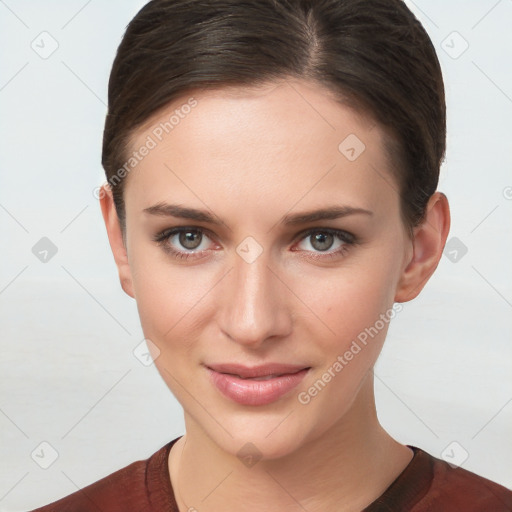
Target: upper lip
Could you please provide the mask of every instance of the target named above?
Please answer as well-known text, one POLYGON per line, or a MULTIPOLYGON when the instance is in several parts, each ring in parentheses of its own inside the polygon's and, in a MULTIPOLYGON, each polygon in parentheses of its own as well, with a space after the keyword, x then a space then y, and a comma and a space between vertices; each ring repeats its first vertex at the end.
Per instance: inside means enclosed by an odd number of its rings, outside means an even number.
POLYGON ((262 377, 272 375, 278 376, 279 375, 296 373, 309 367, 301 365, 284 364, 276 363, 270 363, 263 365, 249 367, 239 364, 231 364, 228 363, 224 364, 219 364, 205 365, 216 372, 237 375, 243 378, 247 378, 262 377))

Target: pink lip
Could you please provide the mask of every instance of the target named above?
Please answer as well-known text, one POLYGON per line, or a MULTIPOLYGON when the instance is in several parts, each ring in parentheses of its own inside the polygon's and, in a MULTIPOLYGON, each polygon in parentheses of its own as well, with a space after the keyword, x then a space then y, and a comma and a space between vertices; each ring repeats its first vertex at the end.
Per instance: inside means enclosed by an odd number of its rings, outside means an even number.
POLYGON ((237 403, 245 405, 264 405, 275 401, 296 387, 302 380, 310 369, 303 366, 276 364, 269 364, 250 368, 242 365, 228 364, 206 366, 212 382, 219 390, 224 395, 237 403), (274 376, 266 380, 254 380, 258 377, 272 376, 274 376))

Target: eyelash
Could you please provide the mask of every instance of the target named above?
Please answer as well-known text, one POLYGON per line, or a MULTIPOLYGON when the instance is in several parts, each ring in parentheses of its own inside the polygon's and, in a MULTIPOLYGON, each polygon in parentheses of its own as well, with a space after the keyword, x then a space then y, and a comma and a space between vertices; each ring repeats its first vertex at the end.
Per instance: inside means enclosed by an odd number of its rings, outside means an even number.
MULTIPOLYGON (((307 258, 322 260, 329 260, 337 257, 344 256, 351 246, 356 245, 357 241, 355 236, 348 232, 341 230, 330 228, 311 228, 301 233, 294 239, 297 243, 317 233, 329 234, 333 236, 343 243, 341 247, 335 251, 322 253, 321 251, 314 252, 310 251, 303 251, 313 254, 307 258)), ((207 236, 211 239, 212 237, 208 235, 208 231, 202 228, 186 226, 163 230, 153 237, 153 241, 163 248, 164 251, 173 257, 180 260, 186 260, 197 257, 196 255, 205 252, 205 250, 193 252, 179 251, 174 249, 169 243, 169 238, 180 233, 192 231, 197 232, 207 236)))

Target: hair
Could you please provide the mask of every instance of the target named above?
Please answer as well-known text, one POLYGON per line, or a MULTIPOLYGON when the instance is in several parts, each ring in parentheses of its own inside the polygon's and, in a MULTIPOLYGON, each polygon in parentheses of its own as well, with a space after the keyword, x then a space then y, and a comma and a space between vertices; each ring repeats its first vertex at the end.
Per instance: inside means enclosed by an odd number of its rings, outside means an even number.
POLYGON ((288 78, 298 78, 319 83, 343 103, 369 116, 383 129, 385 146, 391 169, 399 188, 401 216, 409 231, 423 221, 429 197, 436 191, 446 144, 446 112, 444 86, 440 64, 430 38, 421 24, 402 0, 152 0, 142 8, 129 24, 117 52, 111 71, 108 88, 108 106, 103 139, 102 164, 113 193, 116 210, 124 236, 126 228, 126 215, 123 194, 131 136, 171 102, 194 90, 234 86, 251 87, 288 78))

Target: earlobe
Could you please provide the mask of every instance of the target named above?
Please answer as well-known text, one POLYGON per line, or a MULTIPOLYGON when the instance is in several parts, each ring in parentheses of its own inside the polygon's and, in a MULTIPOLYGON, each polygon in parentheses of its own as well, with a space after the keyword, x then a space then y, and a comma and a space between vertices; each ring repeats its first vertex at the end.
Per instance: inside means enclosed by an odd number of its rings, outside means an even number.
POLYGON ((402 272, 395 296, 395 302, 406 302, 415 298, 420 292, 437 267, 442 255, 450 227, 450 212, 447 198, 442 192, 437 192, 432 195, 428 203, 424 220, 420 225, 415 228, 412 242, 413 246, 413 253, 402 272))
POLYGON ((109 241, 118 271, 120 281, 122 289, 131 297, 135 298, 130 266, 129 265, 128 256, 120 225, 118 216, 115 207, 112 191, 107 182, 101 186, 99 196, 101 209, 106 228, 109 241))

